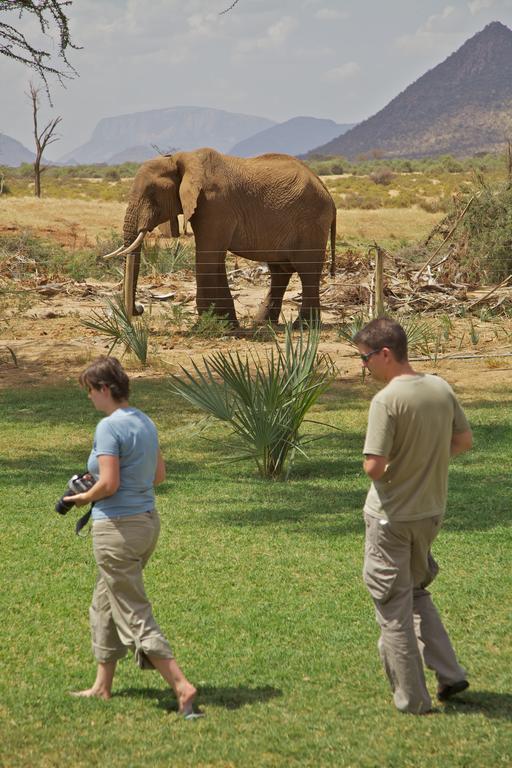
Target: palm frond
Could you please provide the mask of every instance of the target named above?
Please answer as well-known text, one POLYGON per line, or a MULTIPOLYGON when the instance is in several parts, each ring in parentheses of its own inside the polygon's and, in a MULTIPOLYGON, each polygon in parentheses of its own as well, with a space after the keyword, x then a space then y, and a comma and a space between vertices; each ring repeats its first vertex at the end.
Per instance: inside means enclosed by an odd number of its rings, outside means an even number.
POLYGON ((123 344, 134 353, 144 365, 147 361, 149 329, 146 321, 143 317, 129 318, 122 296, 118 295, 112 300, 107 298, 107 306, 101 313, 96 311, 92 312, 92 319, 82 321, 82 325, 96 331, 105 336, 112 342, 108 352, 109 355, 117 344, 123 344))

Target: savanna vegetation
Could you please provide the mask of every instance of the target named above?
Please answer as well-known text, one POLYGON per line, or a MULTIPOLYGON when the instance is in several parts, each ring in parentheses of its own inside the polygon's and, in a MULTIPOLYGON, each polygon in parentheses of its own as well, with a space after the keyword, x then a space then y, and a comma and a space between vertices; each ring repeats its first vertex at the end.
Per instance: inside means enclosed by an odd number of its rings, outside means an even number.
MULTIPOLYGON (((324 177, 339 209, 407 208, 411 206, 418 206, 429 212, 448 212, 452 194, 472 188, 477 182, 477 174, 484 174, 489 184, 503 179, 506 171, 506 158, 496 154, 488 154, 476 157, 459 159, 449 156, 417 160, 366 158, 351 162, 342 157, 306 160, 316 173, 324 177)), ((49 197, 77 199, 86 198, 125 202, 131 181, 139 165, 130 161, 117 166, 99 164, 76 166, 48 166, 43 177, 43 194, 49 197)), ((0 167, 0 173, 4 180, 3 194, 17 196, 33 194, 33 165, 25 163, 17 168, 0 167)))

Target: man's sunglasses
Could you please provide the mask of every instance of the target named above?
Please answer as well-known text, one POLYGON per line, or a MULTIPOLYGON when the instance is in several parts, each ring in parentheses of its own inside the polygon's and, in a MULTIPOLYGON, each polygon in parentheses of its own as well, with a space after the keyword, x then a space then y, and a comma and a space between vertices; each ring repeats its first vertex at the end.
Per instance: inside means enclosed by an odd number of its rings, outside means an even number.
POLYGON ((367 353, 360 353, 360 357, 362 361, 366 364, 373 355, 377 354, 381 351, 381 347, 380 349, 373 350, 367 353))

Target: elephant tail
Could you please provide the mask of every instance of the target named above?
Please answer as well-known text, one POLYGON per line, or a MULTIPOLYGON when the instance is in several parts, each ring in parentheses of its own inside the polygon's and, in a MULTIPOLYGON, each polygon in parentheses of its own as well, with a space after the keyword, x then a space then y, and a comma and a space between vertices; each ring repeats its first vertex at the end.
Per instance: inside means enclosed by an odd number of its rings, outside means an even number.
POLYGON ((335 207, 334 211, 334 215, 331 223, 330 234, 331 258, 330 275, 333 279, 335 277, 336 269, 336 233, 337 215, 337 211, 335 207))

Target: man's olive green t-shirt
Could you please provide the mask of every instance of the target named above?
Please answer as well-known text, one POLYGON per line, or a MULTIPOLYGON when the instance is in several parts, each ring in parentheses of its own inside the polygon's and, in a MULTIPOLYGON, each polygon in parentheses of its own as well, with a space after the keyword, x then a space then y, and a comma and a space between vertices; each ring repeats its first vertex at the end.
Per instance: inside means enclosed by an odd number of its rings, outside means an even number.
POLYGON ((428 374, 395 376, 373 399, 370 406, 367 433, 363 453, 388 457, 389 461, 382 479, 373 481, 367 496, 364 511, 371 516, 397 521, 410 521, 444 514, 446 505, 451 438, 454 433, 464 432, 470 429, 467 419, 449 384, 439 377, 428 374))

